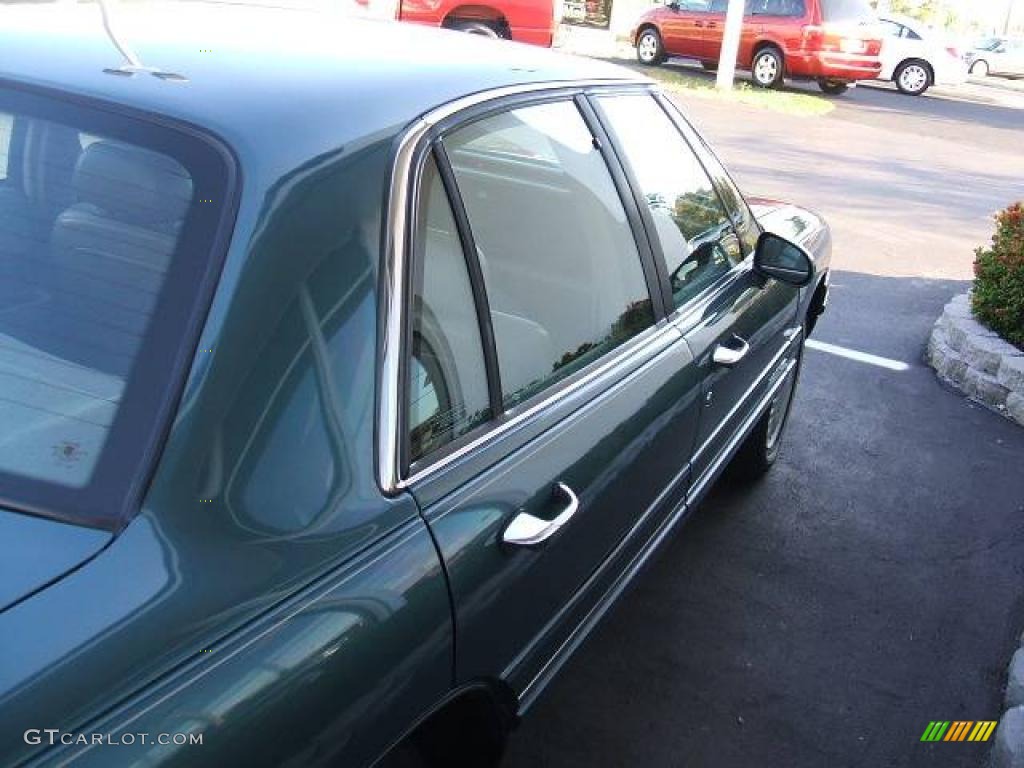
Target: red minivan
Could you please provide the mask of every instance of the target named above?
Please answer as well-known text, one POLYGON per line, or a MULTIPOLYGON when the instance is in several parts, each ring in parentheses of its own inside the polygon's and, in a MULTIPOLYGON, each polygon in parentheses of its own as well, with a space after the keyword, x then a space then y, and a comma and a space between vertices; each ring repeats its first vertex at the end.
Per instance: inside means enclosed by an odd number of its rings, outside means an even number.
MULTIPOLYGON (((816 80, 825 93, 836 95, 844 92, 852 81, 878 78, 882 65, 879 57, 882 40, 876 17, 867 0, 747 0, 737 61, 738 67, 750 70, 755 84, 767 88, 780 86, 784 77, 816 80)), ((699 59, 707 69, 715 69, 719 59, 728 0, 673 0, 666 5, 653 8, 641 16, 631 34, 640 63, 651 65, 661 63, 670 55, 699 59)))
POLYGON ((547 47, 552 46, 555 30, 560 19, 561 0, 481 0, 477 3, 461 0, 378 0, 353 0, 366 9, 371 16, 393 18, 404 21, 461 30, 469 33, 512 40, 547 47))

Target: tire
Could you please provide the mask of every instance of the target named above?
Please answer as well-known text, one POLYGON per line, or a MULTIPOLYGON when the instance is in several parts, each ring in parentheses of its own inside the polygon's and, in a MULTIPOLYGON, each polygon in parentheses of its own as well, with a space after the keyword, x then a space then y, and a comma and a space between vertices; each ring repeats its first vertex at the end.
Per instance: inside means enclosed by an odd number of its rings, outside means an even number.
POLYGON ((636 43, 637 57, 638 61, 643 65, 648 66, 652 66, 660 64, 664 61, 665 57, 664 49, 660 35, 656 29, 650 27, 645 29, 638 35, 636 43))
POLYGON ((844 94, 849 88, 849 84, 845 82, 828 80, 824 79, 819 79, 817 82, 821 91, 830 96, 838 96, 844 94))
POLYGON ((932 83, 933 77, 929 66, 925 61, 911 59, 900 64, 895 71, 893 78, 896 85, 900 92, 908 95, 919 96, 925 93, 932 83))
POLYGON ((481 21, 456 21, 451 23, 450 28, 454 30, 460 31, 471 34, 487 37, 494 39, 503 39, 503 35, 500 32, 497 27, 489 23, 481 21))
POLYGON ((764 88, 777 88, 781 86, 784 78, 784 63, 782 54, 777 48, 769 46, 762 48, 755 54, 751 66, 752 80, 756 86, 764 88))
POLYGON ((703 68, 708 71, 712 72, 716 72, 718 69, 718 61, 704 60, 701 63, 703 68))
POLYGON ((787 380, 780 388, 768 409, 759 420, 737 452, 731 463, 730 469, 744 479, 755 480, 768 472, 777 460, 797 387, 802 366, 804 341, 802 337, 796 359, 796 364, 787 375, 787 380))
POLYGON ((970 70, 970 74, 977 75, 984 77, 989 75, 990 69, 988 62, 982 59, 980 59, 972 63, 970 70))

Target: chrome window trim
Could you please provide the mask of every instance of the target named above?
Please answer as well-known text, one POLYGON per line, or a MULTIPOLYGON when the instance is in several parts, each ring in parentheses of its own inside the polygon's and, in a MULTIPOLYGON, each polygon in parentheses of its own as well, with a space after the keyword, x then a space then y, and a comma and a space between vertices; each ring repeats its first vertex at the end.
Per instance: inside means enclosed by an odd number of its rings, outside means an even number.
POLYGON ((656 85, 646 78, 558 80, 498 87, 465 96, 440 106, 412 122, 399 136, 390 175, 383 239, 379 299, 382 316, 378 342, 380 365, 377 387, 377 448, 376 465, 378 485, 384 494, 393 494, 436 472, 547 407, 556 400, 594 380, 666 333, 678 334, 672 323, 656 325, 608 355, 602 364, 582 377, 510 418, 491 422, 492 427, 478 437, 406 478, 402 478, 400 453, 402 437, 399 433, 401 402, 402 335, 405 321, 404 304, 404 279, 407 269, 413 213, 411 207, 416 201, 416 183, 420 168, 415 162, 419 150, 430 137, 431 129, 441 122, 459 113, 490 102, 524 94, 593 89, 643 87, 650 89, 656 85))

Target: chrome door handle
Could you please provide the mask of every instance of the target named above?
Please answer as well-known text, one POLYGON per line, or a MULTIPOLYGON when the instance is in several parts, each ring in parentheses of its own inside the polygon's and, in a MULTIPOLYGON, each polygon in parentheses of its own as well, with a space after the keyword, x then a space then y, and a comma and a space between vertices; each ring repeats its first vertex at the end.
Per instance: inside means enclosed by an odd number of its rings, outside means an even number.
POLYGON ((522 512, 515 516, 505 530, 502 537, 503 543, 521 546, 528 546, 542 543, 553 535, 570 520, 579 508, 579 502, 575 493, 565 483, 559 482, 555 486, 553 492, 560 494, 568 499, 568 504, 558 516, 551 520, 545 520, 532 515, 526 512, 522 512))
POLYGON ((750 347, 748 343, 738 336, 733 335, 732 340, 737 346, 728 346, 724 344, 717 344, 713 353, 713 363, 726 367, 731 367, 737 364, 748 354, 750 347))

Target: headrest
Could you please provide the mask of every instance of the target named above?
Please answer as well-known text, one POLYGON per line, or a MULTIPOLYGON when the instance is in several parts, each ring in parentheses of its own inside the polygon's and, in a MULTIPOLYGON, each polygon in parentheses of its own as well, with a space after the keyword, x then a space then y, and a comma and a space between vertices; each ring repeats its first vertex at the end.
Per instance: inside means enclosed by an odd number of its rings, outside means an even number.
POLYGON ((192 181, 186 170, 173 159, 155 152, 112 141, 99 141, 86 146, 76 165, 73 182, 78 202, 92 205, 100 209, 105 216, 123 223, 166 231, 178 225, 184 217, 192 197, 192 181))

